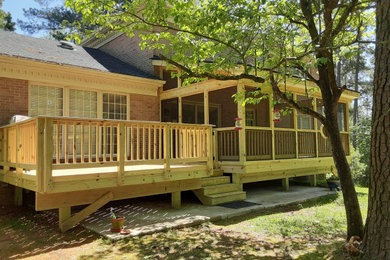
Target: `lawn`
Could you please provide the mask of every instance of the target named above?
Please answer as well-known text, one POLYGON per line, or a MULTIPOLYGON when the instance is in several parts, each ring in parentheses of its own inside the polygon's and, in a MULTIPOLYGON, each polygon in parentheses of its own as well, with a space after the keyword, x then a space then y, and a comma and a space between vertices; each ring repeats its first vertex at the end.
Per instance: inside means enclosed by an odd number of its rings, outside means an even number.
MULTIPOLYGON (((62 235, 56 229, 56 217, 54 212, 36 213, 32 211, 14 212, 0 214, 0 259, 18 259, 22 258, 35 259, 349 259, 348 255, 342 249, 346 232, 345 214, 341 194, 336 194, 300 204, 294 204, 269 211, 264 211, 221 222, 211 223, 206 223, 200 226, 168 231, 115 242, 107 241, 79 227, 62 235)), ((367 196, 368 190, 364 188, 357 188, 359 198, 364 219, 367 211, 367 196)))

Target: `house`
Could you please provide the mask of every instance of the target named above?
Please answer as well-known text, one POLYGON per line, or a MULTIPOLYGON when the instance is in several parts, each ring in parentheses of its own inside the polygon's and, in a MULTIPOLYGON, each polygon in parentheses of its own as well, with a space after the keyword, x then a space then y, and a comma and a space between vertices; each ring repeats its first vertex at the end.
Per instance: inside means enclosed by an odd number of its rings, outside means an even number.
MULTIPOLYGON (((164 62, 156 58, 153 50, 142 52, 138 48, 139 38, 117 33, 108 34, 105 39, 92 37, 79 46, 68 43, 35 38, 0 31, 0 121, 4 126, 0 128, 0 181, 15 186, 15 202, 20 204, 24 189, 35 192, 35 210, 59 209, 60 227, 64 232, 106 203, 113 200, 167 193, 172 193, 172 207, 180 207, 181 191, 192 190, 203 204, 214 205, 226 202, 246 199, 243 183, 277 179, 282 179, 284 187, 288 190, 288 179, 297 176, 310 176, 314 186, 316 175, 334 170, 329 143, 320 122, 296 111, 279 118, 277 110, 283 108, 283 103, 272 107, 273 94, 271 87, 246 80, 230 81, 207 80, 188 87, 181 87, 180 80, 171 78, 164 62), (243 106, 234 102, 231 96, 239 90, 258 88, 271 97, 255 105, 243 106), (14 114, 27 115, 32 118, 17 123, 7 124, 14 114), (76 214, 71 216, 71 206, 90 205, 76 214), (235 130, 235 118, 240 118, 242 130, 235 130)), ((339 121, 345 151, 349 156, 348 104, 360 94, 346 89, 341 97, 338 109, 339 121)), ((320 93, 313 98, 306 97, 304 84, 290 80, 286 87, 302 105, 313 106, 318 112, 323 108, 320 93)))

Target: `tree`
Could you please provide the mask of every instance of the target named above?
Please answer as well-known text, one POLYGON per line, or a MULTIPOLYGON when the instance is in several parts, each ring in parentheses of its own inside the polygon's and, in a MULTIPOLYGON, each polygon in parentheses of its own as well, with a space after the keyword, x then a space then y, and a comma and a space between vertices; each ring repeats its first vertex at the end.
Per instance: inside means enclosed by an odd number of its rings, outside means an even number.
POLYGON ((368 207, 368 213, 364 233, 363 248, 366 256, 370 259, 390 259, 390 155, 389 157, 390 146, 388 132, 390 128, 390 68, 389 64, 390 56, 390 2, 387 0, 376 0, 376 40, 375 63, 374 86, 373 101, 372 124, 371 149, 371 164, 369 196, 368 207))
POLYGON ((27 19, 27 21, 19 20, 17 21, 18 25, 22 30, 31 34, 36 33, 41 31, 48 32, 51 37, 57 40, 64 40, 69 36, 69 32, 75 30, 77 25, 77 30, 80 35, 85 35, 88 30, 92 30, 96 27, 82 23, 81 24, 82 16, 80 13, 74 11, 73 9, 67 8, 63 5, 51 7, 48 1, 36 0, 36 2, 43 8, 35 8, 23 9, 24 15, 27 19))
POLYGON ((14 31, 15 29, 15 24, 16 23, 12 22, 12 17, 10 13, 2 10, 1 9, 3 2, 3 0, 0 0, 0 29, 2 29, 6 31, 14 31))
POLYGON ((327 1, 313 0, 253 0, 165 1, 149 1, 143 0, 123 1, 67 0, 67 6, 83 14, 84 22, 93 23, 119 31, 126 32, 130 37, 138 32, 143 40, 141 48, 155 48, 161 51, 160 58, 179 69, 179 76, 185 77, 187 81, 209 78, 225 80, 249 79, 259 83, 269 82, 275 94, 290 106, 317 119, 324 125, 331 143, 333 158, 340 178, 346 211, 348 227, 348 236, 364 234, 360 209, 348 162, 342 146, 337 120, 337 108, 339 99, 346 87, 338 86, 336 82, 335 69, 335 50, 343 50, 340 55, 351 56, 351 46, 356 43, 370 19, 364 11, 372 2, 367 0, 331 0, 327 1), (324 114, 302 106, 291 98, 291 95, 283 90, 289 76, 298 75, 303 81, 309 80, 317 86, 307 90, 308 99, 311 92, 320 91, 323 97, 324 114), (318 69, 318 76, 311 73, 314 67, 318 69), (226 73, 217 73, 222 70, 226 73))

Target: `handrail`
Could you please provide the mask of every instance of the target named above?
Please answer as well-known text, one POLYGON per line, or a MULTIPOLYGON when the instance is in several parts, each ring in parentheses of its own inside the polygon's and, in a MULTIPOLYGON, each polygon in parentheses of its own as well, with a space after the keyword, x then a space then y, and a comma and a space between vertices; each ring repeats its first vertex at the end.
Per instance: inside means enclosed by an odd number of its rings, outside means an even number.
MULTIPOLYGON (((316 129, 275 128, 251 126, 245 126, 241 131, 245 131, 246 135, 246 147, 245 152, 247 160, 271 160, 274 153, 276 159, 282 159, 306 157, 316 157, 331 156, 331 150, 329 141, 323 138, 319 133, 320 130, 316 129), (272 133, 275 141, 273 144, 267 140, 271 141, 272 133)), ((231 160, 238 161, 239 149, 241 149, 241 145, 235 143, 239 141, 234 131, 234 127, 215 128, 218 142, 218 156, 219 160, 231 160)), ((342 140, 344 149, 347 155, 349 155, 349 132, 342 131, 340 133, 342 140)))
POLYGON ((37 191, 46 192, 50 189, 53 181, 52 169, 75 169, 79 164, 81 168, 90 167, 101 167, 105 164, 118 167, 118 185, 122 185, 126 165, 132 165, 132 162, 145 163, 163 163, 166 177, 170 179, 170 163, 195 163, 206 164, 210 174, 212 170, 213 155, 212 150, 212 125, 204 125, 124 120, 88 119, 63 117, 39 116, 23 121, 0 127, 2 151, 0 158, 0 165, 5 165, 6 171, 10 173, 10 167, 16 167, 18 172, 23 172, 24 167, 36 170, 37 191))

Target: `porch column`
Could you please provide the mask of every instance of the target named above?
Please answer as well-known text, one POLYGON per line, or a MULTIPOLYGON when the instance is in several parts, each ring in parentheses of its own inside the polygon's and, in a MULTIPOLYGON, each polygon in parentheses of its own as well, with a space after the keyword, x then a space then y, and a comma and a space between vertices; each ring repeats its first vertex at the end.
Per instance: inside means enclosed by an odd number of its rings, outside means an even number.
POLYGON ((273 95, 272 91, 269 95, 269 122, 271 130, 271 144, 272 148, 271 155, 272 160, 275 160, 275 140, 274 129, 273 112, 273 104, 272 106, 273 100, 273 95))
MULTIPOLYGON (((319 157, 318 150, 318 137, 319 133, 318 128, 318 120, 314 118, 313 120, 314 120, 315 139, 315 157, 319 157)), ((314 97, 313 104, 313 110, 317 112, 317 98, 314 97)))
MULTIPOLYGON (((238 117, 242 119, 242 129, 238 131, 239 139, 239 161, 241 162, 245 162, 246 160, 246 123, 245 110, 245 106, 243 106, 243 101, 239 101, 237 105, 237 107, 238 117)), ((237 92, 240 92, 245 91, 245 85, 239 81, 237 85, 237 92)))
MULTIPOLYGON (((299 154, 298 139, 298 122, 297 118, 298 114, 298 112, 294 107, 293 112, 294 123, 295 137, 295 148, 296 158, 299 158, 299 154)), ((293 99, 296 103, 297 99, 297 96, 294 92, 293 94, 293 99)))
POLYGON ((178 97, 178 123, 182 123, 182 97, 178 97))
POLYGON ((205 90, 204 93, 204 124, 209 124, 209 94, 207 90, 205 90))

